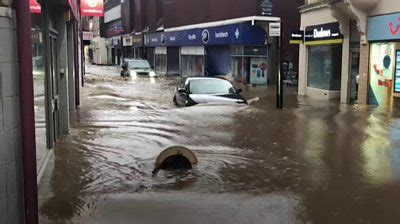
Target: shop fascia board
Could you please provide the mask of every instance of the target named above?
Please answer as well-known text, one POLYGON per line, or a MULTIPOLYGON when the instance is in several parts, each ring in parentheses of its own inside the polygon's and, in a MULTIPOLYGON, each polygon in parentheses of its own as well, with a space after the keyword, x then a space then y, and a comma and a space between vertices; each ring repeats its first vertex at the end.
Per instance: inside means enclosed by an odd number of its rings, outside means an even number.
POLYGON ((262 22, 268 23, 271 22, 278 22, 282 21, 280 17, 276 17, 256 16, 252 16, 248 17, 244 17, 233 19, 224 20, 213 22, 203 23, 190 25, 171 28, 168 28, 163 31, 168 32, 180 31, 199 28, 204 28, 221 26, 235 24, 245 22, 251 22, 253 26, 257 23, 262 22))

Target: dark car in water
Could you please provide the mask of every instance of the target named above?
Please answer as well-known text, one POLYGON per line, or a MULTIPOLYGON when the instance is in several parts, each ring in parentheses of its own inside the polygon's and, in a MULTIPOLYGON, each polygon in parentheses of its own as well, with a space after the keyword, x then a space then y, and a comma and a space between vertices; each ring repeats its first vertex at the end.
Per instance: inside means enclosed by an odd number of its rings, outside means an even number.
POLYGON ((243 90, 239 89, 235 89, 232 84, 232 83, 227 80, 222 78, 206 77, 188 77, 182 79, 179 83, 175 90, 173 101, 177 106, 190 106, 198 104, 212 103, 229 104, 247 104, 247 102, 239 93, 243 90))

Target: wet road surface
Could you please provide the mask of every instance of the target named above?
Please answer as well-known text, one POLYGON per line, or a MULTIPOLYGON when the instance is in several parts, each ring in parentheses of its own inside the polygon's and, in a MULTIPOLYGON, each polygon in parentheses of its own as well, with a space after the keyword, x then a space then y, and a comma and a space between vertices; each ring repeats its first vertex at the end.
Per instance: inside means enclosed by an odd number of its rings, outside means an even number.
POLYGON ((87 75, 82 108, 75 113, 70 135, 60 140, 55 150, 55 161, 46 173, 41 185, 39 194, 41 223, 399 223, 400 217, 400 124, 400 112, 381 108, 340 105, 336 102, 320 102, 298 97, 289 89, 285 98, 286 108, 282 111, 275 110, 274 90, 261 88, 246 90, 244 94, 249 98, 257 96, 261 99, 250 106, 238 105, 229 106, 207 105, 176 109, 172 102, 173 90, 179 79, 174 77, 120 79, 116 67, 92 67, 86 71, 93 74, 87 75), (200 163, 190 171, 173 172, 161 171, 153 178, 152 173, 155 159, 162 150, 172 145, 182 145, 193 150, 198 157, 200 163))

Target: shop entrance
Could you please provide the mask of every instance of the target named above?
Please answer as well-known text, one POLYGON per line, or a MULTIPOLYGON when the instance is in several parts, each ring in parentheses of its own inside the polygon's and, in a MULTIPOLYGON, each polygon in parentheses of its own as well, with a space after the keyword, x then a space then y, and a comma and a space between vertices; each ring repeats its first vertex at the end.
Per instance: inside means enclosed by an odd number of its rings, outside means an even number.
POLYGON ((359 78, 359 74, 360 54, 360 48, 359 44, 355 44, 350 47, 350 72, 349 87, 348 102, 352 104, 357 102, 358 96, 359 78))

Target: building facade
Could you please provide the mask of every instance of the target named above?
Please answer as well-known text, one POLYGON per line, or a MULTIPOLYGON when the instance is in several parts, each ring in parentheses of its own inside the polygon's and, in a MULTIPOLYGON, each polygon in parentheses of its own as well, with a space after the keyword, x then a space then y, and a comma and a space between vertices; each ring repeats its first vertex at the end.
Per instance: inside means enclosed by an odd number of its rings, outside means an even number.
POLYGON ((24 195, 23 182, 23 165, 21 141, 21 132, 19 96, 20 91, 18 78, 17 36, 16 25, 15 8, 11 7, 11 2, 7 1, 0 1, 0 37, 1 35, 0 52, 0 223, 11 223, 22 224, 24 221, 24 203, 23 199, 24 195))
MULTIPOLYGON (((122 41, 122 57, 146 58, 158 74, 201 75, 224 75, 231 74, 237 79, 246 83, 259 84, 273 83, 274 78, 267 79, 268 70, 274 71, 274 61, 276 57, 268 58, 268 48, 276 45, 271 38, 268 42, 266 23, 281 20, 283 29, 283 59, 287 69, 297 73, 298 57, 298 46, 289 44, 290 34, 293 30, 298 29, 299 20, 298 7, 302 4, 302 0, 253 0, 236 2, 234 7, 229 7, 232 2, 228 0, 213 1, 209 0, 202 1, 188 0, 162 1, 151 0, 130 0, 119 4, 130 4, 123 9, 131 9, 130 13, 121 13, 120 19, 116 19, 112 22, 105 20, 102 24, 102 36, 120 39, 117 34, 111 35, 107 32, 114 27, 110 24, 116 23, 121 24, 124 31, 121 35, 122 41), (201 40, 202 32, 205 28, 210 36, 210 42, 201 40), (248 18, 257 16, 264 17, 256 25, 254 20, 248 18), (218 41, 214 41, 215 34, 210 31, 217 32, 218 41), (124 21, 130 19, 130 23, 124 21), (252 79, 250 74, 254 74, 252 79)), ((107 1, 111 8, 116 7, 112 1, 107 1)))
POLYGON ((32 49, 33 74, 34 80, 35 108, 36 132, 37 165, 39 174, 44 170, 46 162, 52 153, 52 149, 60 137, 69 133, 70 118, 71 114, 80 104, 80 95, 82 83, 83 64, 82 51, 81 25, 79 21, 79 1, 75 0, 60 2, 56 0, 39 1, 35 4, 40 4, 41 10, 31 11, 32 49))
POLYGON ((400 86, 396 90, 396 75, 398 60, 398 53, 399 47, 397 42, 400 38, 400 18, 399 14, 400 6, 396 0, 375 0, 369 1, 347 0, 309 0, 300 8, 301 18, 300 30, 304 33, 304 42, 300 44, 299 67, 299 94, 318 99, 339 99, 343 103, 355 103, 394 106, 400 86))

